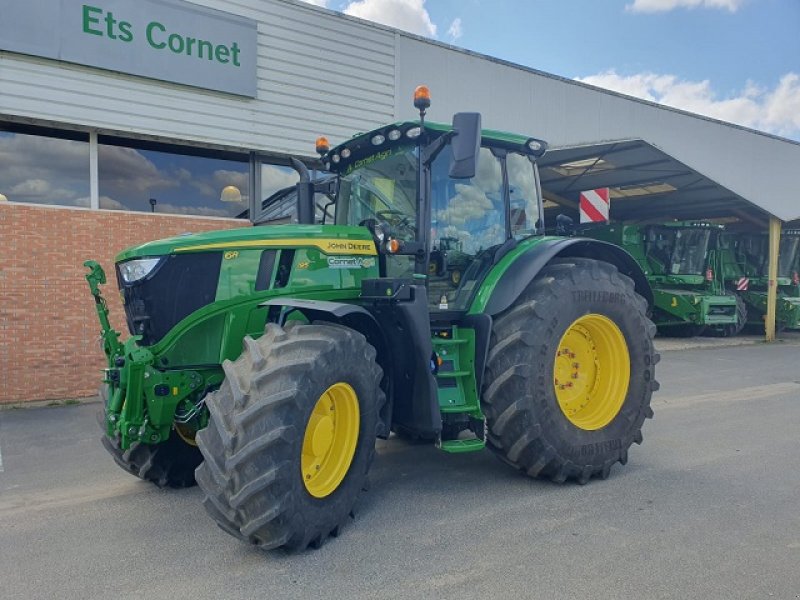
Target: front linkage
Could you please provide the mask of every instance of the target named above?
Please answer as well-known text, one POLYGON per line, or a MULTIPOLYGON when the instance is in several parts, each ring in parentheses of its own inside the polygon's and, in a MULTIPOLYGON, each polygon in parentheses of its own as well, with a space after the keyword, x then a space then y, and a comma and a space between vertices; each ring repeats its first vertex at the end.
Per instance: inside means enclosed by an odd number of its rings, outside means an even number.
POLYGON ((141 336, 133 335, 123 344, 119 341, 120 334, 112 328, 109 321, 107 304, 101 293, 99 286, 106 283, 106 273, 96 261, 87 261, 83 264, 90 270, 85 276, 94 300, 102 331, 101 338, 107 361, 103 382, 107 389, 105 412, 105 432, 111 439, 119 438, 121 450, 127 449, 135 442, 157 444, 168 440, 174 422, 183 423, 191 422, 204 426, 207 416, 199 403, 191 401, 202 395, 206 388, 204 378, 200 373, 191 370, 161 371, 154 368, 155 357, 149 349, 139 346, 141 336), (176 419, 176 411, 181 402, 186 405, 176 419))

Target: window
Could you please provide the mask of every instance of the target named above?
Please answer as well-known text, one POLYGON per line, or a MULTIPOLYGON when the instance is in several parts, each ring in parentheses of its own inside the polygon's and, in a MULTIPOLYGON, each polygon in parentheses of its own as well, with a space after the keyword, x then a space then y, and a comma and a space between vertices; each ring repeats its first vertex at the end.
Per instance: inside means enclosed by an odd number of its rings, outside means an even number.
POLYGON ((518 239, 524 237, 535 234, 539 217, 539 208, 538 195, 533 164, 529 158, 520 154, 508 153, 506 160, 509 184, 510 210, 510 219, 512 235, 518 239))
POLYGON ((83 207, 90 207, 90 178, 88 133, 54 132, 41 128, 6 126, 0 125, 0 193, 7 201, 83 207))
POLYGON ((487 148, 481 148, 475 176, 470 180, 450 179, 448 173, 451 160, 451 151, 449 145, 435 160, 432 170, 432 240, 435 247, 438 240, 448 239, 458 243, 461 252, 475 256, 489 248, 505 242, 505 214, 503 194, 503 178, 500 160, 487 148))
POLYGON ((481 148, 475 174, 472 179, 450 179, 451 149, 448 145, 433 162, 431 175, 432 215, 431 241, 432 247, 429 281, 429 300, 432 310, 464 310, 472 297, 476 287, 492 264, 493 249, 506 242, 506 231, 502 163, 488 148, 481 148))
POLYGON ((237 217, 247 210, 249 199, 249 161, 234 159, 170 152, 166 148, 147 144, 135 147, 131 144, 121 145, 115 140, 101 138, 98 148, 99 206, 104 209, 227 217, 237 217))

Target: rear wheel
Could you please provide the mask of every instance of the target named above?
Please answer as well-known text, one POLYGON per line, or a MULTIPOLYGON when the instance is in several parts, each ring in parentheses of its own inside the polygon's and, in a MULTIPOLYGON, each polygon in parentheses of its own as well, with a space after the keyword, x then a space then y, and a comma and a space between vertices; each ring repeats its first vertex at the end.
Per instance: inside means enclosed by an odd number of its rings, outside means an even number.
POLYGON ((647 302, 635 293, 633 283, 608 263, 578 258, 559 261, 548 265, 509 310, 495 319, 483 395, 484 410, 489 428, 487 444, 502 460, 534 477, 545 477, 557 482, 573 479, 585 484, 592 476, 607 477, 614 462, 626 463, 630 445, 642 442, 641 428, 645 418, 652 417, 651 394, 658 386, 654 378, 654 367, 658 359, 653 346, 655 327, 646 316, 647 302))
MULTIPOLYGON (((127 450, 122 450, 118 436, 113 439, 104 434, 101 439, 103 445, 115 461, 122 469, 139 478, 153 483, 160 487, 184 488, 195 485, 194 471, 203 459, 198 448, 173 430, 167 441, 153 445, 134 442, 127 450)), ((107 399, 107 387, 103 385, 100 390, 100 397, 105 407, 107 399)), ((101 427, 105 430, 104 414, 99 417, 101 427)))
POLYGON ((375 361, 375 350, 360 333, 340 326, 288 324, 285 329, 271 323, 260 339, 245 338, 243 354, 236 361, 222 364, 227 376, 222 387, 205 399, 211 416, 208 427, 198 433, 197 440, 205 461, 196 471, 197 480, 205 495, 204 506, 221 528, 239 538, 266 549, 282 546, 296 551, 322 544, 329 535, 337 535, 341 525, 347 520, 364 485, 374 453, 378 416, 384 397, 379 385, 383 373, 375 361))

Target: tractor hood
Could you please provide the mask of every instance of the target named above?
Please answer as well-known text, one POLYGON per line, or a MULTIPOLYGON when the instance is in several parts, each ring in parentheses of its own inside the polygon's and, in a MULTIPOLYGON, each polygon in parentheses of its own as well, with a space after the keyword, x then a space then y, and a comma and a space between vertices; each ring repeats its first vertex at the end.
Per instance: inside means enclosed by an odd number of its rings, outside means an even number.
POLYGON ((368 229, 364 227, 329 225, 277 225, 273 226, 249 227, 214 231, 197 234, 186 234, 146 243, 126 249, 116 257, 116 263, 136 258, 156 257, 172 254, 245 249, 246 248, 275 248, 316 247, 326 254, 373 255, 377 253, 372 237, 368 229))

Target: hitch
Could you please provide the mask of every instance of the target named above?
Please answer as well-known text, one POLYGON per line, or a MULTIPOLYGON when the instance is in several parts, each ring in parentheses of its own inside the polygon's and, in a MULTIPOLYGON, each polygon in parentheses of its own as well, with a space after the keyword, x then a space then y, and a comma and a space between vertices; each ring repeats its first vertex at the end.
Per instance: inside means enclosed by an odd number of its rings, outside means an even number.
POLYGON ((107 280, 104 270, 97 261, 88 260, 83 263, 90 271, 85 276, 90 288, 91 293, 95 301, 96 309, 101 326, 101 337, 103 344, 103 349, 107 359, 109 369, 114 369, 118 360, 124 360, 124 349, 119 340, 120 334, 112 328, 109 321, 107 304, 101 293, 99 286, 105 284, 107 280))

